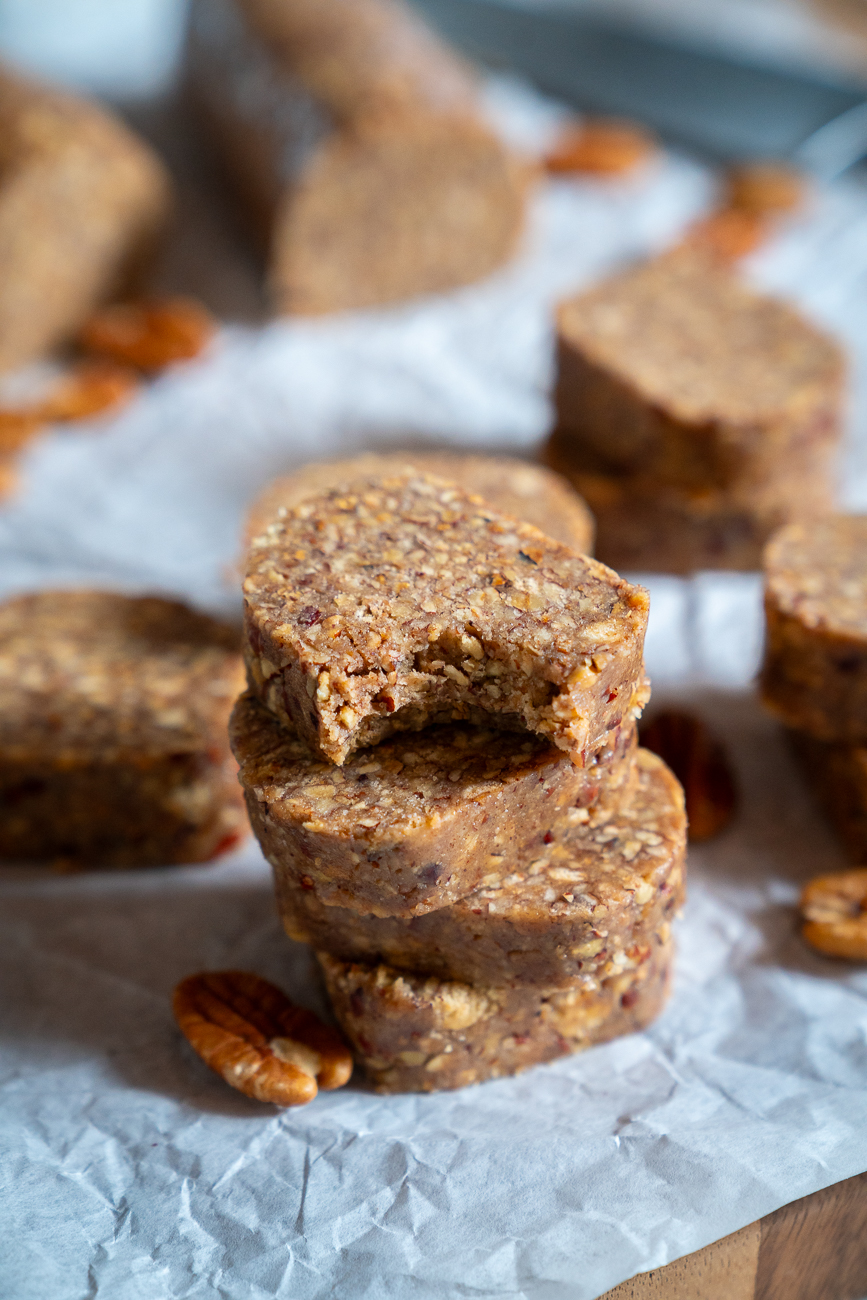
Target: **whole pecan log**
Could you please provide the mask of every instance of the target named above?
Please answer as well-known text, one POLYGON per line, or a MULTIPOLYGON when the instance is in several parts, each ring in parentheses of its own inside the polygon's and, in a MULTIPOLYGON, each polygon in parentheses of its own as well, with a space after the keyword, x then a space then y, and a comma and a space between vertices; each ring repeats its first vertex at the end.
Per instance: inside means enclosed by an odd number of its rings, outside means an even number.
POLYGON ((177 1023, 195 1051, 225 1081, 249 1097, 281 1106, 303 1105, 314 1098, 320 1088, 328 1090, 344 1085, 352 1073, 352 1057, 337 1033, 324 1025, 310 1012, 295 1006, 276 986, 252 973, 230 970, 195 974, 184 979, 174 991, 173 1010, 177 1023))

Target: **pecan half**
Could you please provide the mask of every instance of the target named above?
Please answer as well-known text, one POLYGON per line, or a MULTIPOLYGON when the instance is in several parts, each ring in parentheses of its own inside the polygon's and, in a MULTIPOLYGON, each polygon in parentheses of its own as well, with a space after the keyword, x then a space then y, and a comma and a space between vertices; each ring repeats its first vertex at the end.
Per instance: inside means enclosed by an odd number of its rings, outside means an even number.
POLYGON ((584 124, 564 132, 554 149, 545 159, 545 166, 549 173, 585 173, 601 175, 612 175, 630 171, 654 152, 655 144, 651 135, 638 124, 619 120, 591 119, 584 124))
POLYGON ((174 991, 173 1010, 177 1023, 195 1051, 225 1081, 249 1097, 281 1106, 302 1105, 314 1099, 319 1089, 330 1090, 344 1085, 352 1073, 352 1057, 337 1033, 324 1025, 311 1013, 294 1005, 275 985, 249 972, 230 970, 195 974, 184 979, 174 991))
POLYGON ((806 885, 801 895, 800 909, 804 922, 802 934, 807 943, 825 955, 856 961, 867 961, 867 868, 855 868, 815 878, 806 885))
POLYGON ((657 714, 640 728, 640 743, 663 759, 683 785, 689 826, 688 833, 692 841, 703 841, 712 838, 724 829, 733 817, 737 802, 737 789, 731 766, 722 744, 699 718, 685 711, 667 710, 657 714))
POLYGON ((14 457, 4 454, 0 448, 0 499, 12 493, 17 486, 18 478, 14 461, 14 457))
POLYGON ((211 339, 215 328, 212 317, 201 305, 189 299, 171 299, 111 305, 97 312, 85 323, 78 340, 84 350, 145 371, 156 371, 174 362, 189 359, 199 354, 211 339))
POLYGON ((0 454, 12 453, 22 448, 41 429, 44 422, 37 411, 32 409, 4 409, 0 410, 0 454))
POLYGON ((139 385, 139 378, 131 369, 106 361, 80 362, 35 409, 40 418, 49 422, 78 420, 124 404, 132 397, 139 385))
POLYGON ((735 260, 756 250, 766 239, 769 228, 763 213, 739 208, 730 207, 720 209, 701 219, 688 228, 682 242, 688 248, 696 248, 713 257, 726 262, 735 260))
POLYGON ((803 175, 791 167, 781 163, 761 162, 736 166, 729 171, 727 179, 728 202, 730 207, 758 214, 774 214, 794 211, 803 205, 806 195, 806 183, 803 175))

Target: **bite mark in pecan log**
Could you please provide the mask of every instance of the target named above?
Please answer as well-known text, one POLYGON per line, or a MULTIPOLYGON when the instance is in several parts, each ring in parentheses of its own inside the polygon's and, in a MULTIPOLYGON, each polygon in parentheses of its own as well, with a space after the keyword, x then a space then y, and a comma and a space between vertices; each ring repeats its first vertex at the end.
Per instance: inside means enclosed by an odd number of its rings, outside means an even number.
POLYGON ((84 326, 79 337, 79 342, 84 350, 145 371, 156 371, 172 363, 196 357, 205 347, 215 331, 213 319, 204 307, 192 300, 181 298, 111 305, 95 313, 84 326))
POLYGON ((800 910, 805 923, 801 932, 805 941, 825 955, 856 961, 867 961, 867 868, 856 868, 837 873, 816 877, 806 885, 801 895, 800 910))
POLYGON ((319 1089, 330 1090, 346 1084, 352 1072, 352 1057, 337 1032, 321 1024, 313 1014, 294 1005, 276 986, 252 973, 231 970, 190 975, 176 987, 172 1007, 179 1026, 197 1054, 229 1084, 251 1098, 281 1106, 301 1105, 313 1100, 319 1089))
POLYGON ((723 746, 700 719, 686 711, 669 710, 656 714, 640 731, 641 744, 664 760, 684 786, 690 840, 703 841, 714 837, 726 827, 734 815, 737 801, 737 790, 731 767, 723 746))

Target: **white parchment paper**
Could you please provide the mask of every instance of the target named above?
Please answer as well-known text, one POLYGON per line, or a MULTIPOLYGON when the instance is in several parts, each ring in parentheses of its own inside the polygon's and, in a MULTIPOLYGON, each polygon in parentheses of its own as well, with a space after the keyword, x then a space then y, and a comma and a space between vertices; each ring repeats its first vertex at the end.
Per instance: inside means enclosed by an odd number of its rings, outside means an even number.
MULTIPOLYGON (((212 866, 54 878, 26 868, 0 871, 0 1240, 0 1295, 22 1300, 313 1297, 531 1297, 536 1300, 591 1300, 623 1279, 696 1249, 795 1198, 867 1169, 867 974, 814 957, 797 939, 792 910, 801 880, 844 861, 813 809, 774 724, 763 716, 749 688, 762 639, 758 579, 720 573, 685 581, 653 576, 648 658, 658 696, 688 699, 724 734, 737 767, 743 802, 735 826, 711 846, 690 852, 691 882, 670 1006, 652 1030, 515 1078, 440 1096, 377 1098, 359 1081, 300 1110, 278 1113, 233 1094, 186 1049, 170 1018, 169 997, 176 980, 199 967, 243 966, 274 979, 305 1005, 321 1006, 307 951, 281 936, 265 862, 253 845, 212 866)), ((626 259, 666 245, 709 199, 713 181, 696 163, 670 156, 625 182, 551 182, 540 195, 522 258, 484 285, 394 310, 316 322, 225 329, 208 356, 163 376, 118 419, 44 437, 28 454, 22 493, 0 512, 1 591, 82 581, 177 593, 224 614, 237 611, 237 541, 245 503, 271 474, 311 457, 412 440, 531 451, 549 423, 550 303, 626 259)), ((867 507, 864 365, 867 348, 867 188, 851 179, 823 193, 747 269, 755 279, 794 298, 844 338, 855 361, 853 417, 843 484, 847 505, 867 507)), ((501 82, 491 89, 492 110, 528 139, 542 140, 553 110, 501 82)))

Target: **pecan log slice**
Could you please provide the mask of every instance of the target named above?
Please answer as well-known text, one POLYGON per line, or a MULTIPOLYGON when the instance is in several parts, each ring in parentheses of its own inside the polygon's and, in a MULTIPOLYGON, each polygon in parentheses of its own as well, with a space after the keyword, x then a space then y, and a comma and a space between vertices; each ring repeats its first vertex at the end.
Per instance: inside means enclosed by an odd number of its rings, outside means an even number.
POLYGON ((684 787, 689 839, 698 842, 710 839, 722 831, 732 819, 737 805, 737 790, 731 767, 723 746, 699 718, 685 711, 669 710, 657 714, 640 729, 640 744, 663 759, 684 787))
POLYGON ((319 1089, 330 1090, 344 1085, 352 1073, 352 1057, 337 1033, 320 1022, 313 1014, 296 1006, 274 985, 252 973, 232 970, 195 974, 184 979, 174 991, 173 1010, 179 1026, 197 1054, 230 1085, 252 1098, 282 1106, 302 1105, 314 1099, 319 1089))

